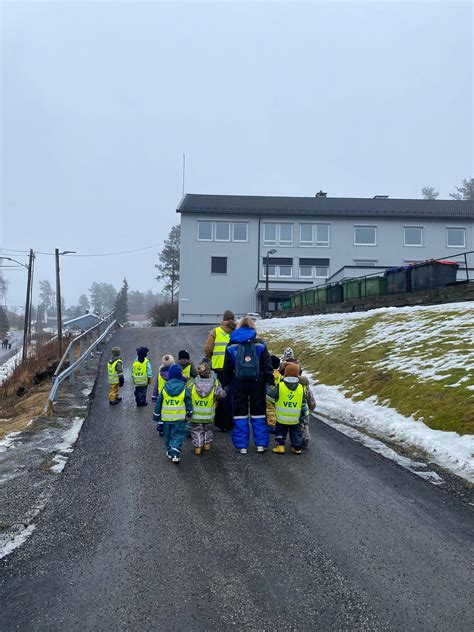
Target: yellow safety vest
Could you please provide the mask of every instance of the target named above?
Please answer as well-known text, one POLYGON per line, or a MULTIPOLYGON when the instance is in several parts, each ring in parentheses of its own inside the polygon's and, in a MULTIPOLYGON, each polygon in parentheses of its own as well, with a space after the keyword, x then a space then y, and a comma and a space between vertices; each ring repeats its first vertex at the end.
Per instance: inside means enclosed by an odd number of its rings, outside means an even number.
POLYGON ((182 367, 182 371, 183 377, 187 378, 186 386, 190 386, 193 379, 192 377, 191 379, 191 366, 190 364, 183 368, 182 367))
MULTIPOLYGON (((281 382, 282 378, 281 374, 279 372, 275 371, 274 372, 274 379, 275 385, 279 384, 281 382)), ((271 396, 267 394, 266 397, 266 401, 269 402, 274 403, 275 400, 271 396)))
POLYGON ((230 334, 225 331, 222 327, 219 326, 214 329, 216 333, 214 346, 211 361, 213 369, 223 369, 224 363, 225 351, 230 338, 230 334))
POLYGON ((132 376, 135 386, 144 386, 148 384, 147 367, 149 361, 146 357, 142 363, 137 360, 133 362, 132 369, 132 376))
POLYGON ((158 394, 160 394, 161 393, 167 381, 162 377, 161 373, 159 373, 158 378, 158 388, 157 386, 158 394))
POLYGON ((300 383, 295 390, 289 389, 285 382, 281 381, 279 385, 279 396, 275 403, 277 421, 282 424, 289 425, 295 425, 299 423, 302 408, 303 404, 304 392, 303 386, 300 383))
POLYGON ((118 384, 119 382, 119 375, 116 369, 117 363, 121 361, 121 358, 118 359, 113 361, 108 361, 107 367, 108 369, 108 380, 109 384, 118 384))
POLYGON ((214 421, 216 405, 215 400, 215 385, 207 397, 201 397, 197 391, 195 384, 192 389, 193 415, 192 421, 196 423, 211 423, 214 421))
POLYGON ((183 388, 182 392, 178 395, 170 395, 164 387, 163 392, 163 400, 161 412, 161 417, 162 421, 167 422, 184 421, 186 416, 185 398, 186 392, 186 388, 183 388))

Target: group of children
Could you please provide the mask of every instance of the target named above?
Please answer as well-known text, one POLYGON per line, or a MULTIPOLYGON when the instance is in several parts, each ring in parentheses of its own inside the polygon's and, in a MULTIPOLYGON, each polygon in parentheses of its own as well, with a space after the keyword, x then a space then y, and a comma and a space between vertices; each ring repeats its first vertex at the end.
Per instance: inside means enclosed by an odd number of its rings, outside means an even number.
MULTIPOLYGON (((172 355, 168 354, 163 357, 155 382, 152 397, 154 404, 153 420, 157 423, 157 430, 164 440, 167 457, 174 463, 180 463, 183 444, 188 433, 191 437, 195 455, 199 455, 204 451, 210 451, 213 440, 213 424, 218 402, 228 395, 228 389, 223 388, 211 366, 211 360, 205 356, 195 369, 186 350, 180 350, 177 363, 172 355)), ((314 397, 306 377, 302 376, 302 371, 292 349, 287 348, 281 360, 276 356, 271 356, 274 373, 275 385, 267 388, 267 401, 266 410, 269 429, 275 436, 276 445, 272 451, 277 454, 284 454, 286 439, 288 433, 293 454, 299 454, 309 445, 309 414, 316 406, 314 397)), ((132 378, 135 388, 135 398, 137 407, 147 406, 147 390, 153 379, 151 363, 147 355, 149 350, 145 347, 139 347, 132 368, 132 378)), ((123 364, 120 347, 114 347, 108 365, 109 393, 109 405, 120 403, 119 388, 124 385, 123 364)))

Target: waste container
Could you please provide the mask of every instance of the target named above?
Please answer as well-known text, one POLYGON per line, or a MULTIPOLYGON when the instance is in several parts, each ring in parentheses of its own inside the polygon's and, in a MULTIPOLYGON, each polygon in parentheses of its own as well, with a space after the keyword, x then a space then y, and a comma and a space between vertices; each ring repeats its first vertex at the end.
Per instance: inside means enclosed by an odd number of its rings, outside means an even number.
POLYGON ((291 308, 292 306, 291 304, 291 300, 287 301, 284 301, 280 303, 280 309, 285 310, 287 310, 291 308))
POLYGON ((360 281, 357 279, 353 279, 349 280, 343 282, 343 297, 344 301, 348 301, 354 299, 360 299, 360 281))
POLYGON ((391 294, 402 293, 411 291, 410 272, 410 266, 404 266, 402 267, 389 269, 385 273, 387 284, 387 294, 391 294))
POLYGON ((328 286, 328 303, 338 303, 343 301, 343 289, 341 283, 335 283, 328 286))
POLYGON ((294 297, 295 307, 302 307, 302 293, 300 292, 296 293, 295 293, 294 297))
POLYGON ((385 277, 381 276, 376 276, 374 277, 367 277, 360 280, 360 288, 361 298, 372 296, 386 295, 387 291, 387 281, 385 277))
POLYGON ((325 286, 321 286, 317 287, 314 291, 315 295, 315 305, 326 304, 327 304, 327 286, 323 285, 325 286))
POLYGON ((309 288, 311 289, 307 289, 302 292, 303 300, 303 305, 306 306, 313 306, 314 304, 314 288, 309 288))
POLYGON ((459 265, 457 262, 444 260, 445 261, 427 261, 421 264, 412 266, 410 270, 412 292, 429 288, 443 286, 455 283, 459 265))

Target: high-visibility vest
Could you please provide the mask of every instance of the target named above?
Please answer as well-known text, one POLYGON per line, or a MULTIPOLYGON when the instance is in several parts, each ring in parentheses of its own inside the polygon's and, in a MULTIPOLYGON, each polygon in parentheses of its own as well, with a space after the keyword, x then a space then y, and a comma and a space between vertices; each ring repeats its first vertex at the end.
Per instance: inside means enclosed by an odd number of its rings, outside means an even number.
POLYGON ((193 405, 193 415, 192 420, 196 423, 211 423, 214 421, 216 405, 215 400, 215 385, 212 389, 207 397, 201 397, 197 390, 196 385, 194 385, 191 392, 193 405))
POLYGON ((158 393, 159 395, 162 391, 167 381, 166 379, 162 377, 161 373, 159 373, 158 378, 158 382, 157 387, 158 393))
POLYGON ((108 380, 109 384, 118 384, 119 382, 119 375, 116 368, 117 364, 117 363, 121 361, 121 357, 116 360, 112 361, 108 361, 107 367, 108 371, 108 380))
MULTIPOLYGON (((281 374, 278 372, 274 371, 274 379, 275 385, 277 385, 281 382, 282 378, 281 374)), ((266 394, 266 401, 269 402, 274 403, 275 400, 270 395, 266 394)))
POLYGON ((163 392, 163 400, 161 412, 161 417, 162 421, 167 422, 181 421, 185 419, 186 415, 185 399, 186 391, 185 387, 179 395, 170 395, 164 387, 163 392))
POLYGON ((277 421, 282 424, 289 425, 295 425, 299 423, 303 403, 304 393, 304 388, 300 383, 295 390, 291 390, 282 380, 279 385, 279 396, 275 403, 277 421))
POLYGON ((149 361, 146 357, 141 363, 137 360, 133 362, 132 369, 132 376, 135 386, 144 386, 148 384, 147 368, 149 361))
POLYGON ((182 371, 183 377, 187 379, 186 384, 188 386, 190 386, 191 382, 192 382, 193 378, 191 378, 191 366, 190 364, 182 368, 182 371))
POLYGON ((230 334, 225 331, 222 327, 219 326, 214 329, 216 333, 214 346, 211 361, 213 369, 223 369, 224 365, 225 350, 230 338, 230 334))

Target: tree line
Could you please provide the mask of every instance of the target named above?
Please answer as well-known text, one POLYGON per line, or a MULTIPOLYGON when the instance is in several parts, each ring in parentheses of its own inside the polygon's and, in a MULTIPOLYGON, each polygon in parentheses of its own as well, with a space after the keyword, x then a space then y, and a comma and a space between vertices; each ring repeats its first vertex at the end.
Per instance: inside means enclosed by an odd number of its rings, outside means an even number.
MULTIPOLYGON (((461 185, 454 188, 456 189, 454 193, 449 193, 450 197, 456 200, 474 200, 474 178, 467 178, 462 180, 461 185)), ((439 197, 439 193, 434 187, 430 186, 426 186, 422 188, 422 195, 423 199, 434 200, 439 197)))

